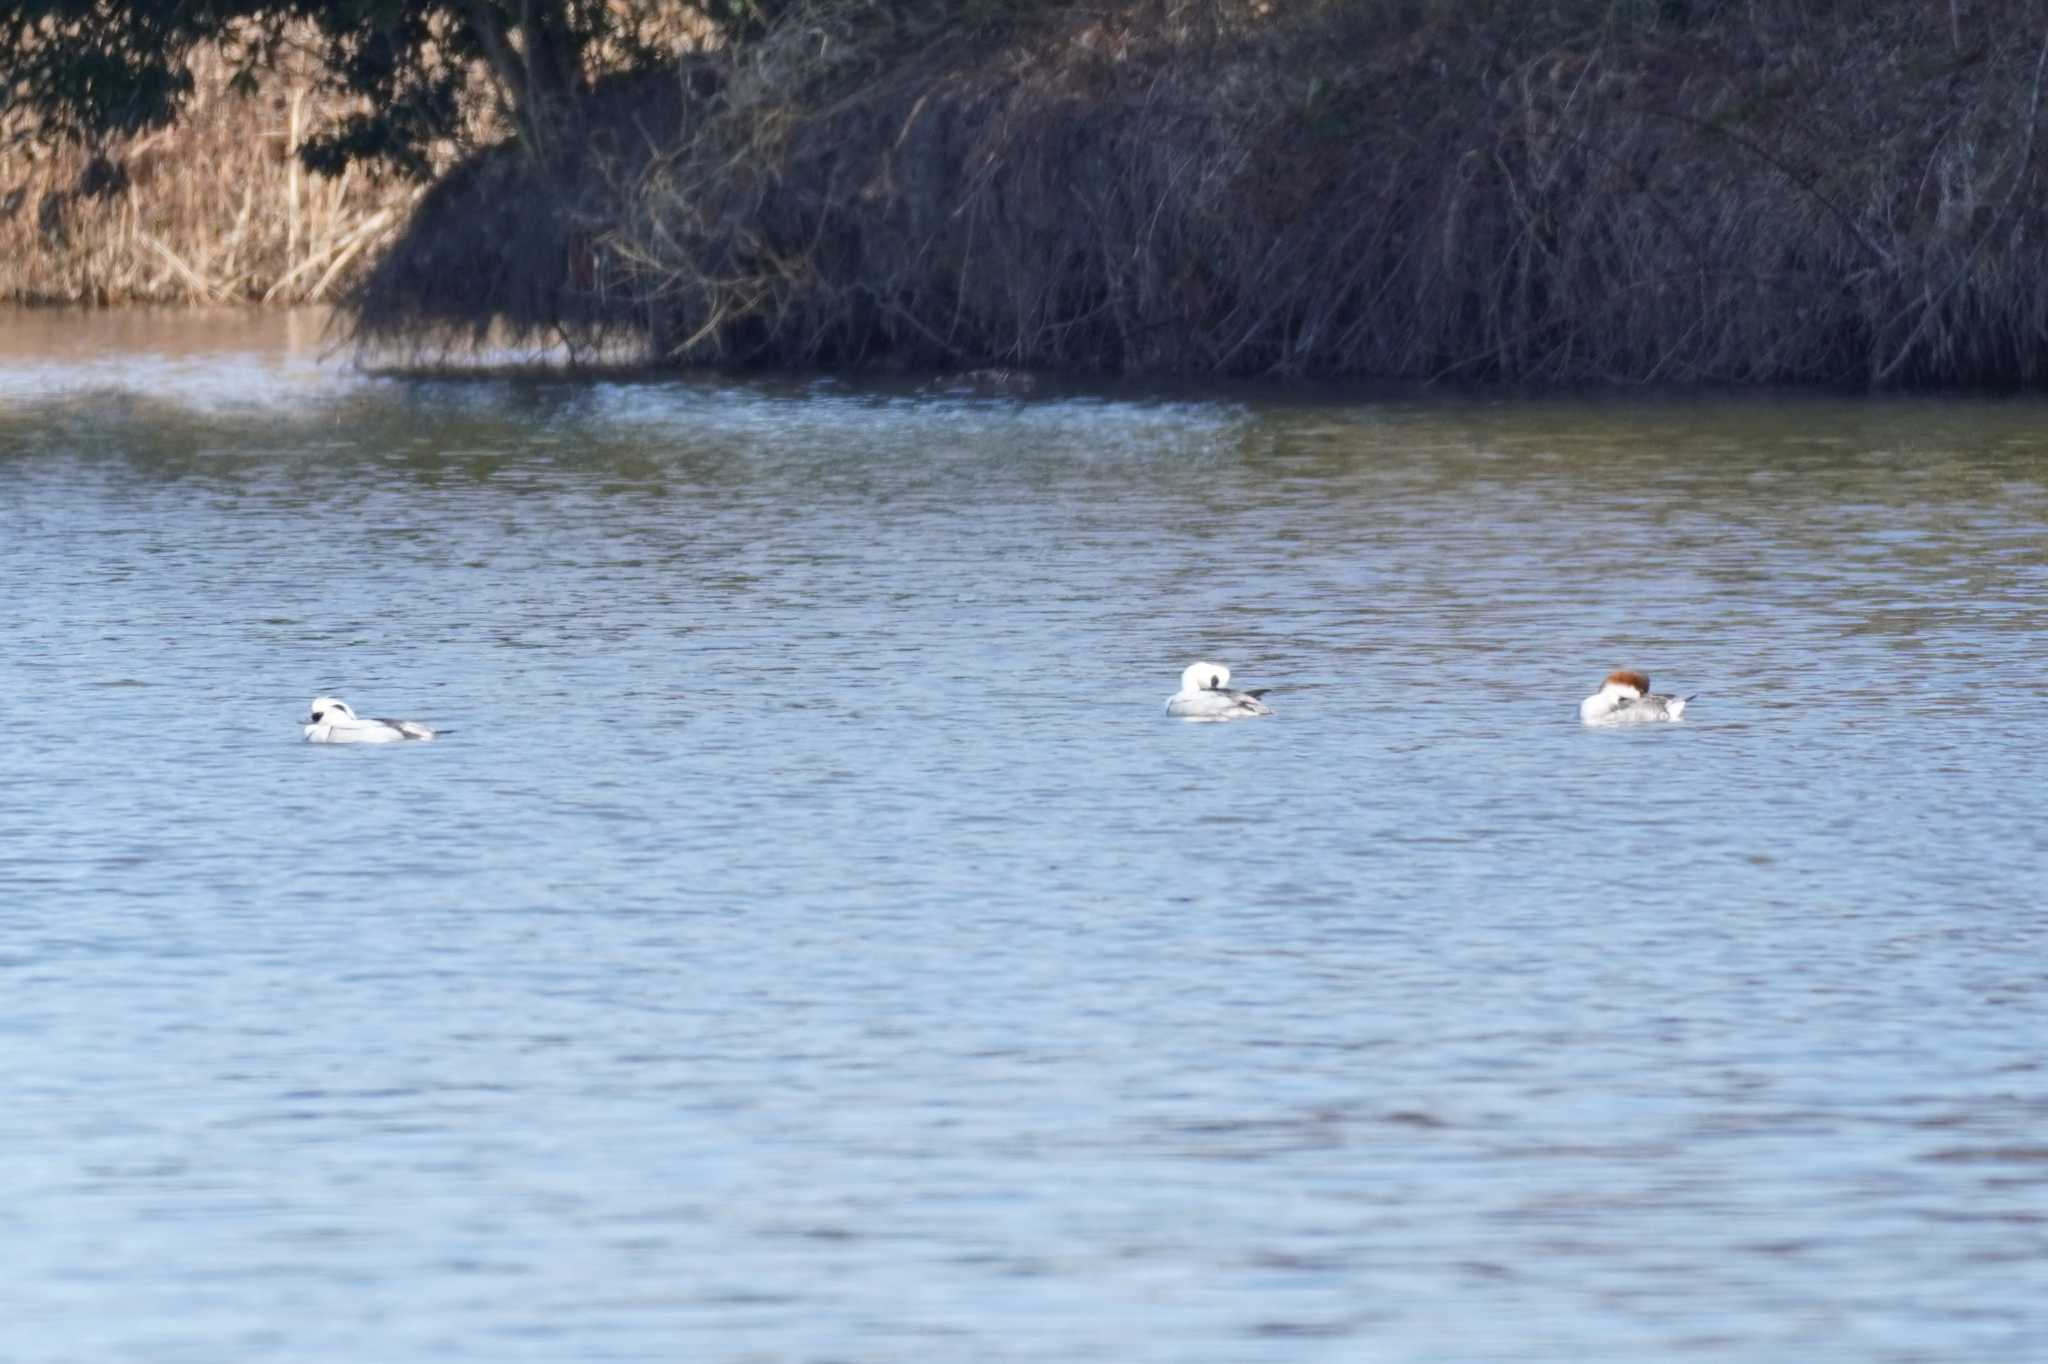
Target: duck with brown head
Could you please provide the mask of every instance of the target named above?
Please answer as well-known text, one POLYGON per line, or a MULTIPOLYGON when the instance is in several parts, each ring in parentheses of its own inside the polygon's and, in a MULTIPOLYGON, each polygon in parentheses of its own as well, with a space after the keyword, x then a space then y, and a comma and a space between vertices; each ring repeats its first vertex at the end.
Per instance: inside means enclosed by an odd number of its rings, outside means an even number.
POLYGON ((1609 673, 1599 691, 1580 702, 1579 713, 1583 724, 1603 725, 1680 720, 1687 705, 1694 697, 1651 693, 1649 675, 1640 671, 1624 669, 1609 673))

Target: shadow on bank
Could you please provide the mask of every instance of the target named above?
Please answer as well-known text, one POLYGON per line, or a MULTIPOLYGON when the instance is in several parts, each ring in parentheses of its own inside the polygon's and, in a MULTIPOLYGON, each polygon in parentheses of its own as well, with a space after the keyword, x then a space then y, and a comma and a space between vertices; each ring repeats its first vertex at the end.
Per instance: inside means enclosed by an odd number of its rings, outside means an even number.
POLYGON ((1502 381, 1526 384, 1797 383, 1884 387, 2033 385, 2048 371, 2048 286, 2038 246, 2048 228, 2036 135, 2048 38, 2029 5, 1991 0, 1962 17, 1941 6, 1664 5, 1626 22, 1614 6, 1342 4, 1287 8, 1141 3, 1109 11, 1024 7, 994 23, 876 33, 862 10, 808 6, 752 43, 688 57, 675 72, 611 83, 577 104, 547 153, 513 140, 471 158, 437 184, 351 302, 358 338, 423 354, 504 335, 614 354, 623 344, 663 364, 1502 381))

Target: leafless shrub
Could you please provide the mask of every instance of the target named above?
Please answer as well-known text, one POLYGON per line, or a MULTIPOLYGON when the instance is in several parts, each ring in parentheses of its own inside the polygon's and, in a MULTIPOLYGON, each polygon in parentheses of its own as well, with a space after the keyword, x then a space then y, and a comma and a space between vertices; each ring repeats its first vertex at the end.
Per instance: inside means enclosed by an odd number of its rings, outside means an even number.
POLYGON ((665 360, 802 366, 1025 367, 1144 373, 1307 374, 1577 382, 2039 383, 2048 360, 2048 279, 2039 266, 2048 217, 2035 138, 2048 34, 2022 0, 1986 0, 1961 8, 1697 2, 1683 25, 1652 5, 1336 3, 1287 10, 1226 0, 1142 0, 1115 11, 1037 10, 992 29, 874 34, 872 9, 818 0, 755 45, 691 58, 679 79, 612 92, 593 105, 571 163, 491 153, 440 189, 359 300, 372 335, 511 329, 595 342, 634 332, 665 360))

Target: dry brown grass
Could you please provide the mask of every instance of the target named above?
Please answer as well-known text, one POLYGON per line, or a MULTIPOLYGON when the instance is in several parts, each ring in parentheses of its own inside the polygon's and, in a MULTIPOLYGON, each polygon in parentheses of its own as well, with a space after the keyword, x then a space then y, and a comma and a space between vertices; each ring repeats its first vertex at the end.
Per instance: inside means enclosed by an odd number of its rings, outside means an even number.
POLYGON ((680 359, 1071 368, 1099 371, 1483 378, 1531 382, 2037 383, 2048 376, 2048 282, 2037 245, 2048 232, 2048 202, 2034 141, 2047 36, 2019 3, 1978 5, 1963 36, 1947 11, 1848 7, 1817 25, 1803 8, 1730 7, 1736 18, 1679 33, 1552 24, 1512 47, 1487 22, 1430 16, 1401 24, 1390 8, 1357 4, 1252 21, 1219 6, 1191 25, 1189 5, 1083 17, 986 54, 933 50, 818 92, 778 74, 729 87, 728 102, 679 153, 655 162, 611 237, 627 283, 664 312, 659 341, 680 359))
POLYGON ((794 366, 1017 367, 1124 373, 1334 375, 1556 383, 1813 381, 1855 385, 2036 384, 2048 379, 2048 198, 2037 136, 2048 33, 2030 0, 1927 6, 1756 0, 1719 4, 1386 0, 1281 7, 1224 0, 1135 0, 1113 9, 1029 9, 990 26, 878 31, 872 6, 815 0, 759 43, 689 59, 681 78, 613 88, 585 110, 572 157, 544 162, 506 146, 474 160, 433 192, 403 239, 354 296, 363 335, 386 341, 516 334, 599 346, 631 333, 669 362, 794 366))
POLYGON ((97 155, 72 146, 52 151, 21 142, 0 143, 0 295, 12 301, 47 304, 315 302, 339 297, 402 227, 420 191, 399 181, 378 182, 354 171, 330 180, 305 173, 293 152, 301 136, 332 108, 305 71, 278 82, 259 97, 246 99, 227 92, 229 70, 217 55, 202 54, 196 68, 198 87, 185 119, 172 128, 107 147, 97 155))

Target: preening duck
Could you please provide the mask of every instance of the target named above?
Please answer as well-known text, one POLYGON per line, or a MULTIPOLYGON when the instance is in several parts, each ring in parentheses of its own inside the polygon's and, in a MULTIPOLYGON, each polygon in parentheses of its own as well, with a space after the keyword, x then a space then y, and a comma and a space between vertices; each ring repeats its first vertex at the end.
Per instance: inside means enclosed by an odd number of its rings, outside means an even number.
POLYGON ((1274 711, 1260 699, 1266 690, 1241 691, 1229 689, 1230 670, 1222 665, 1199 661, 1183 670, 1181 690, 1167 700, 1168 715, 1192 721, 1218 721, 1272 715, 1274 711))
POLYGON ((1609 674, 1600 689, 1580 703, 1579 711, 1582 722, 1587 725, 1606 725, 1680 720, 1687 705, 1694 697, 1649 693, 1650 680, 1647 674, 1633 670, 1618 670, 1609 674))

